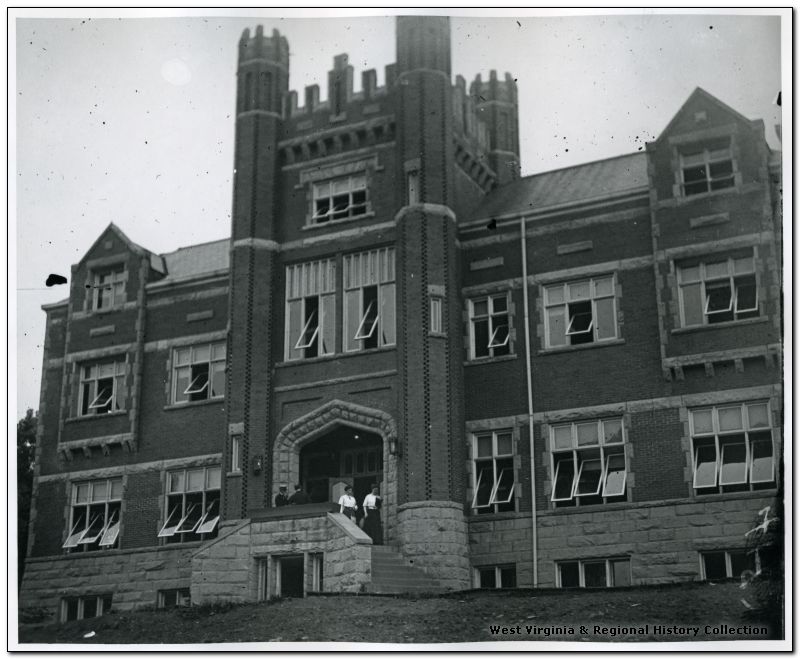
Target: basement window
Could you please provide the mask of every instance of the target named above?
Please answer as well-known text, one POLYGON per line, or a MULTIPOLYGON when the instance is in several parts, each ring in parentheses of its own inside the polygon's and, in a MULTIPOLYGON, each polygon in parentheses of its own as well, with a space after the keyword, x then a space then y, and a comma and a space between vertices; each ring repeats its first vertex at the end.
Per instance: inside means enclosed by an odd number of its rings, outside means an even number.
POLYGON ((603 558, 557 562, 556 566, 557 588, 604 588, 630 586, 632 582, 630 568, 630 560, 627 556, 619 558, 603 558))
POLYGON ((104 615, 110 612, 112 608, 112 594, 104 594, 102 595, 87 595, 76 597, 69 597, 61 599, 61 613, 60 618, 61 622, 66 622, 97 617, 104 615))
POLYGON ((179 607, 186 607, 190 606, 191 601, 189 588, 180 588, 178 589, 166 589, 158 591, 157 606, 160 609, 165 609, 179 607))
POLYGON ((510 565, 484 566, 475 568, 476 581, 477 587, 483 589, 506 588, 517 588, 516 566, 512 564, 510 565))
POLYGON ((761 571, 760 557, 757 549, 751 550, 740 549, 738 550, 725 550, 705 552, 701 552, 701 579, 709 581, 721 580, 729 578, 740 579, 745 575, 755 575, 761 571))

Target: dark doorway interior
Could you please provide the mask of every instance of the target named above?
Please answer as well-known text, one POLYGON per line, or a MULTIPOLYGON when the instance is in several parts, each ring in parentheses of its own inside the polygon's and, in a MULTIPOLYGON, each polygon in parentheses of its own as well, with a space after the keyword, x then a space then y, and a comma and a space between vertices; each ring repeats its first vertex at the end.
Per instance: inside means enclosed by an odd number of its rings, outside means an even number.
POLYGON ((291 597, 302 598, 304 594, 303 591, 303 577, 304 573, 303 556, 287 556, 279 558, 280 582, 280 590, 279 595, 282 597, 291 597))
POLYGON ((300 470, 302 485, 313 503, 333 501, 331 489, 336 482, 343 481, 353 485, 355 497, 360 508, 364 498, 370 491, 371 484, 376 483, 380 486, 383 478, 383 458, 381 437, 377 434, 344 426, 340 426, 304 447, 300 454, 300 470))

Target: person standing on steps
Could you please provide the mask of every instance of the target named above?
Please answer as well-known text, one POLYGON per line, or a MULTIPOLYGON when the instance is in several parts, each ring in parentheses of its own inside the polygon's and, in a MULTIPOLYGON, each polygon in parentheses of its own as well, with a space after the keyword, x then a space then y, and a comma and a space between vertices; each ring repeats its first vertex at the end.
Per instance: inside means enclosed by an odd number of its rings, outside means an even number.
POLYGON ((299 505, 308 504, 310 501, 309 496, 302 489, 301 484, 295 484, 294 488, 295 490, 293 494, 289 498, 288 503, 292 505, 299 505))
POLYGON ((371 493, 367 494, 363 501, 364 519, 364 530, 370 537, 373 541, 374 546, 382 544, 382 539, 381 516, 380 512, 381 506, 381 499, 377 484, 372 484, 371 493))
POLYGON ((340 513, 345 514, 350 519, 355 522, 356 518, 356 513, 357 503, 355 498, 353 495, 353 489, 351 485, 345 486, 345 492, 340 498, 338 502, 340 506, 340 513))
POLYGON ((279 488, 279 493, 275 497, 275 507, 279 507, 287 505, 289 502, 287 495, 287 486, 282 484, 279 488))

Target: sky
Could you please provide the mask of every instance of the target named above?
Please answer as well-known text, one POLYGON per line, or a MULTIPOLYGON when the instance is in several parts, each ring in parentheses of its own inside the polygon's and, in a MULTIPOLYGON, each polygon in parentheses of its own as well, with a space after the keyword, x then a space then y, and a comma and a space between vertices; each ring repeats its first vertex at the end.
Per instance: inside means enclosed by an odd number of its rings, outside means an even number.
MULTIPOLYGON (((319 83, 323 101, 334 55, 348 52, 358 92, 363 69, 376 68, 379 86, 385 83, 384 67, 395 61, 394 18, 373 11, 374 16, 343 16, 341 10, 314 17, 249 9, 222 14, 205 9, 181 16, 151 9, 148 16, 134 10, 13 10, 9 34, 9 177, 15 175, 16 186, 9 186, 11 234, 16 233, 16 245, 10 242, 10 287, 16 287, 17 418, 38 407, 45 319, 41 306, 66 298, 67 286, 47 288, 44 283, 50 272, 66 276, 110 222, 114 222, 135 242, 157 253, 230 236, 237 44, 243 30, 262 24, 267 34, 277 27, 290 44, 290 86, 302 100, 304 86, 319 83)), ((501 79, 508 70, 518 81, 522 175, 527 175, 637 151, 659 134, 698 85, 749 118, 765 120, 767 143, 778 150, 781 146, 774 129, 782 114, 774 99, 781 88, 781 23, 777 16, 640 12, 614 15, 554 15, 515 9, 503 16, 467 16, 462 11, 451 19, 453 79, 459 73, 469 82, 495 68, 501 79)))

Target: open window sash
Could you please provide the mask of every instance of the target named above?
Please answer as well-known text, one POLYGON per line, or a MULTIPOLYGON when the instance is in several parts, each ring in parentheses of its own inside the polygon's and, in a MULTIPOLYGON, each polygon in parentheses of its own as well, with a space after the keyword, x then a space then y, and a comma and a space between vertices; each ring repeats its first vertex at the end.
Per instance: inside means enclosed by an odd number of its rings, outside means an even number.
POLYGON ((181 519, 176 528, 175 533, 191 533, 195 531, 201 518, 200 516, 195 520, 191 519, 192 515, 198 507, 198 503, 191 503, 188 507, 185 515, 181 519))
POLYGON ((751 441, 750 457, 750 482, 754 484, 757 483, 768 483, 775 480, 774 473, 774 455, 772 441, 771 439, 756 439, 751 441))
POLYGON ((317 322, 311 335, 309 338, 305 338, 307 335, 311 325, 316 320, 318 315, 317 310, 314 310, 309 316, 309 317, 302 329, 293 349, 297 350, 311 347, 316 339, 319 332, 319 323, 317 322))
POLYGON ((705 315, 711 315, 725 313, 729 313, 733 307, 733 296, 731 295, 730 284, 726 281, 722 282, 706 283, 706 296, 704 310, 705 315), (723 291, 727 293, 727 302, 723 306, 719 306, 719 299, 725 299, 718 295, 713 295, 718 291, 723 291))
POLYGON ((176 504, 170 511, 166 521, 162 528, 159 532, 157 537, 169 537, 174 535, 181 522, 180 514, 181 506, 176 504), (179 521, 172 524, 171 523, 177 515, 179 521))
POLYGON ((207 370, 198 374, 190 383, 183 393, 185 395, 198 394, 203 392, 208 388, 209 382, 207 370))
POLYGON ((591 496, 595 496, 600 493, 604 479, 604 466, 602 460, 598 458, 594 459, 582 460, 578 471, 577 477, 574 481, 573 497, 591 496), (595 478, 597 482, 593 482, 595 478))
POLYGON ((479 503, 478 498, 481 493, 481 488, 482 478, 485 472, 490 470, 491 468, 487 462, 486 468, 478 468, 478 478, 475 487, 475 491, 472 502, 472 508, 481 508, 490 505, 491 497, 491 492, 490 495, 489 500, 484 503, 479 503))
POLYGON ((87 529, 81 528, 85 522, 85 516, 81 514, 73 526, 66 540, 61 547, 67 549, 76 547, 83 536, 86 532, 87 529))
POLYGON ((719 467, 719 460, 716 445, 702 445, 695 448, 693 486, 695 488, 704 488, 716 486, 719 467))
POLYGON ((627 475, 624 455, 618 454, 607 455, 603 485, 602 496, 607 497, 622 496, 625 492, 627 475))
POLYGON ((80 539, 79 539, 78 544, 91 544, 98 540, 105 530, 104 517, 101 513, 91 518, 89 525, 80 539))
POLYGON ((758 297, 758 290, 754 283, 752 284, 742 284, 736 285, 735 294, 735 300, 734 309, 735 313, 744 313, 758 311, 759 306, 758 297), (740 300, 743 296, 742 291, 747 288, 753 288, 753 300, 750 306, 745 306, 745 302, 740 300))
POLYGON ((214 508, 218 508, 218 500, 214 500, 207 508, 205 512, 199 521, 195 531, 198 534, 208 533, 213 531, 219 521, 220 515, 218 509, 215 516, 213 516, 214 508))
POLYGON ((747 483, 747 465, 749 460, 747 443, 743 441, 741 442, 723 444, 721 448, 721 461, 719 473, 719 481, 720 485, 730 485, 743 484, 747 483))
POLYGON ((100 409, 108 407, 113 396, 113 384, 104 386, 90 404, 89 403, 88 409, 100 409))
POLYGON ((376 330, 379 318, 379 314, 376 312, 373 320, 367 331, 366 326, 369 322, 370 318, 370 314, 376 303, 373 299, 369 304, 367 308, 363 314, 354 339, 359 340, 371 338, 376 330))
POLYGON ((570 321, 566 333, 567 336, 580 335, 591 333, 594 328, 594 318, 592 317, 588 325, 585 329, 576 329, 577 321, 580 318, 591 314, 587 312, 583 312, 579 313, 576 313, 570 316, 570 321))
POLYGON ((104 529, 99 542, 99 546, 111 546, 116 542, 120 529, 120 520, 117 512, 115 510, 110 517, 109 520, 104 529))
POLYGON ((507 324, 499 324, 494 330, 489 340, 488 347, 491 348, 503 347, 508 344, 510 337, 507 324), (502 330, 504 330, 504 336, 505 338, 501 340, 497 339, 498 335, 502 336, 503 334, 502 330))
POLYGON ((572 500, 577 480, 576 478, 577 474, 575 470, 574 463, 571 454, 569 460, 560 460, 556 463, 552 490, 551 501, 555 502, 572 500), (569 481, 566 488, 563 484, 569 481))
POLYGON ((515 488, 513 468, 504 468, 501 471, 495 483, 490 495, 489 504, 502 504, 509 503, 513 497, 515 488), (498 498, 498 495, 501 491, 501 485, 505 485, 509 489, 505 498, 498 498), (509 477, 505 477, 507 473, 509 477))

